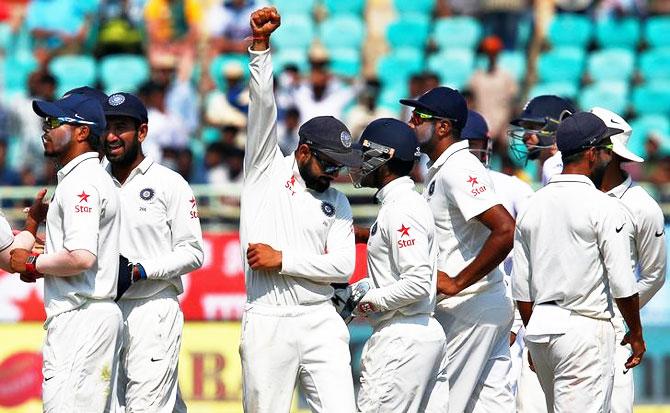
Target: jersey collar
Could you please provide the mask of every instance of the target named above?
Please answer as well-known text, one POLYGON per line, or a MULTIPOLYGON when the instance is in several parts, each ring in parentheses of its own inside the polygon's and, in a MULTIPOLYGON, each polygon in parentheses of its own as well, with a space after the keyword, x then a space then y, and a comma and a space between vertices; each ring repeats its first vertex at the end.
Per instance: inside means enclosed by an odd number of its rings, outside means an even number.
POLYGON ((457 152, 463 150, 469 150, 469 144, 468 140, 461 140, 451 145, 433 162, 429 164, 429 170, 431 171, 439 169, 449 158, 457 152))
POLYGON ((579 183, 586 184, 594 188, 595 186, 591 180, 587 176, 578 174, 557 174, 552 176, 549 181, 547 185, 551 184, 560 183, 579 183))
POLYGON ((607 194, 618 198, 622 198, 625 193, 633 184, 632 178, 629 174, 624 181, 624 182, 608 191, 607 194))
POLYGON ((71 160, 64 166, 58 171, 57 176, 58 182, 61 182, 64 177, 68 175, 77 166, 81 163, 89 159, 95 159, 98 163, 98 152, 86 152, 76 157, 71 160))
POLYGON ((380 189, 375 195, 375 197, 380 204, 383 204, 393 198, 395 194, 399 194, 400 196, 408 190, 414 190, 414 183, 412 179, 408 176, 404 176, 395 179, 380 189))

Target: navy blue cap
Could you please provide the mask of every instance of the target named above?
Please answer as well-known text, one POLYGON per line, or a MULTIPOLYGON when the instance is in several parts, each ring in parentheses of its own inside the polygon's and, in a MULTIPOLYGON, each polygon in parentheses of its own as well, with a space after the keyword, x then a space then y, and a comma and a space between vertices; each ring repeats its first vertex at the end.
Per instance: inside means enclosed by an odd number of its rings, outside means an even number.
POLYGON ((469 109, 467 121, 465 126, 461 133, 461 139, 474 140, 486 140, 490 139, 489 134, 489 129, 486 121, 482 115, 475 111, 469 109))
POLYGON ((405 161, 415 161, 420 155, 419 144, 416 134, 412 128, 404 122, 391 118, 381 118, 371 122, 364 130, 361 135, 359 142, 362 146, 365 140, 394 149, 392 157, 405 161))
POLYGON ((608 128, 604 122, 595 114, 588 112, 578 112, 564 120, 558 127, 556 135, 558 149, 564 157, 572 155, 592 147, 596 146, 605 139, 622 132, 620 129, 608 128))
POLYGON ((100 103, 97 99, 81 94, 71 94, 58 100, 51 102, 40 100, 33 100, 32 105, 33 109, 36 114, 41 117, 52 117, 64 119, 67 122, 89 126, 94 135, 101 136, 106 127, 105 117, 100 103))
POLYGON ((148 123, 148 117, 147 110, 143 102, 136 96, 132 94, 124 92, 111 94, 103 106, 104 113, 106 117, 113 116, 126 116, 137 120, 141 123, 148 123))
POLYGON ((70 90, 65 93, 63 97, 74 94, 78 94, 90 97, 97 99, 102 106, 107 101, 108 97, 105 93, 97 89, 93 88, 89 86, 81 86, 83 87, 78 87, 70 90))
POLYGON ((441 86, 432 89, 421 96, 417 99, 401 99, 400 103, 407 106, 413 107, 427 114, 452 120, 453 126, 457 129, 462 131, 465 126, 467 119, 467 104, 463 96, 457 90, 441 86))
POLYGON ((570 100, 554 95, 540 95, 527 102, 521 114, 509 123, 513 125, 520 126, 520 122, 533 122, 542 124, 546 123, 548 119, 553 119, 557 121, 561 121, 565 117, 566 113, 572 114, 576 112, 576 108, 570 100))
POLYGON ((332 159, 348 167, 359 167, 362 161, 360 152, 352 146, 353 140, 349 129, 339 120, 332 116, 319 116, 311 119, 301 125, 298 131, 299 139, 299 144, 307 144, 314 150, 323 153, 332 159))

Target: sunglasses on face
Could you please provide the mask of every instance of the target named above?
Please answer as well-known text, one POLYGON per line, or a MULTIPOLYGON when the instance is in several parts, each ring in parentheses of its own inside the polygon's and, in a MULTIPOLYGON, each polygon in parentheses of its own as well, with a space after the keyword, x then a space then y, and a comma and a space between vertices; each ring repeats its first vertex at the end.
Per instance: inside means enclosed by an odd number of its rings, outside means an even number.
POLYGON ((441 117, 428 114, 420 112, 421 111, 414 110, 412 113, 411 121, 416 124, 420 124, 424 122, 439 120, 445 120, 451 122, 455 121, 454 120, 449 118, 441 117))
POLYGON ((65 124, 80 125, 93 125, 96 123, 78 119, 66 117, 46 117, 43 121, 43 127, 47 129, 55 129, 65 124))
POLYGON ((315 151, 312 151, 312 154, 321 168, 325 174, 331 175, 339 172, 346 166, 339 164, 335 163, 329 160, 323 159, 319 153, 315 151))

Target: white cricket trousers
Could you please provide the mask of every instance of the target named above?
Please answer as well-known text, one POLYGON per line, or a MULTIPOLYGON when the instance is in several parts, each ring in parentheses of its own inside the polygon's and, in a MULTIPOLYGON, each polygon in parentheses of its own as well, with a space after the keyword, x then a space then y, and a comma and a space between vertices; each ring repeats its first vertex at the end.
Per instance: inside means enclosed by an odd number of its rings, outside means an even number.
POLYGON ((121 355, 121 365, 119 370, 118 397, 120 405, 125 406, 125 413, 159 413, 186 412, 186 407, 179 392, 178 379, 178 363, 184 319, 177 297, 176 291, 172 288, 167 288, 149 298, 133 299, 122 299, 118 301, 124 320, 124 337, 121 355))
POLYGON ((517 413, 546 413, 547 411, 545 395, 540 385, 538 377, 536 373, 530 369, 528 357, 528 350, 526 346, 523 348, 521 364, 522 364, 517 385, 516 403, 517 409, 517 413))
POLYGON ((511 362, 509 346, 509 335, 514 313, 513 302, 505 295, 505 287, 502 282, 488 290, 474 295, 470 298, 455 305, 450 305, 449 299, 443 300, 436 309, 435 316, 442 326, 446 335, 447 343, 449 385, 450 389, 449 413, 482 412, 511 413, 515 412, 515 404, 509 377, 511 362))
POLYGON ((609 413, 614 376, 614 343, 615 335, 613 326, 610 320, 599 320, 572 313, 569 320, 570 328, 566 333, 546 336, 545 340, 531 341, 526 336, 526 344, 531 355, 541 385, 546 397, 547 411, 551 413, 609 413))
POLYGON ((100 413, 113 411, 116 404, 116 380, 118 361, 122 338, 122 317, 118 306, 111 300, 91 300, 79 308, 57 315, 49 322, 43 350, 43 412, 48 413, 100 413))
POLYGON ((243 404, 245 413, 289 413, 296 381, 300 382, 311 411, 321 413, 350 413, 355 411, 355 404, 349 345, 349 330, 330 302, 318 304, 295 306, 271 306, 247 303, 243 314, 240 347, 243 377, 243 404))
POLYGON ((614 382, 611 403, 611 413, 632 413, 634 400, 634 386, 633 371, 629 371, 624 375, 625 363, 632 354, 632 350, 629 344, 622 346, 620 344, 623 339, 626 332, 625 322, 621 316, 615 316, 612 320, 615 332, 614 382))
POLYGON ((373 333, 366 343, 362 352, 360 387, 357 400, 359 412, 372 413, 420 412, 433 413, 443 413, 447 411, 449 396, 449 385, 447 374, 446 339, 442 328, 432 316, 425 314, 410 316, 398 316, 382 322, 374 328, 373 333))

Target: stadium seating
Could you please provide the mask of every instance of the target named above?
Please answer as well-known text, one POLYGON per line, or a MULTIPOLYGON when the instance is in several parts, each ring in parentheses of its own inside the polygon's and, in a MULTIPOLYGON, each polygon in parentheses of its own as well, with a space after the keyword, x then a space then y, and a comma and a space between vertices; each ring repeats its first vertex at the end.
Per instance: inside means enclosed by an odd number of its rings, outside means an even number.
POLYGON ((634 50, 639 42, 641 31, 639 20, 632 18, 625 18, 619 19, 611 18, 609 19, 603 19, 597 22, 596 27, 596 38, 598 45, 602 48, 622 48, 634 50))
POLYGON ((395 50, 379 59, 377 63, 377 74, 379 79, 386 86, 401 84, 405 84, 409 76, 414 73, 418 73, 423 71, 423 54, 419 50, 408 48, 395 50))
POLYGON ((639 68, 640 74, 646 82, 653 82, 659 80, 670 80, 670 49, 653 49, 643 53, 640 57, 639 68))
POLYGON ((407 17, 403 17, 389 24, 387 28, 386 35, 387 40, 391 48, 406 47, 411 47, 423 50, 426 44, 428 38, 430 26, 430 20, 426 17, 414 15, 407 17))
POLYGON ((320 24, 318 32, 321 43, 328 49, 337 48, 353 48, 360 49, 365 37, 365 32, 364 23, 360 17, 354 15, 342 14, 327 19, 320 24))
POLYGON ((585 15, 565 13, 555 15, 549 27, 547 38, 552 47, 572 47, 585 48, 590 41, 593 33, 593 22, 585 15))
POLYGON ((309 68, 308 57, 304 50, 300 49, 287 49, 285 50, 279 50, 273 53, 273 67, 275 74, 282 72, 287 64, 291 64, 296 65, 301 72, 305 73, 309 68))
POLYGON ((292 15, 301 15, 308 16, 312 14, 316 1, 314 0, 272 0, 272 3, 282 15, 284 17, 291 15, 290 18, 282 18, 282 26, 295 16, 292 15))
POLYGON ((460 48, 473 49, 478 45, 482 30, 481 25, 477 20, 472 17, 466 16, 454 17, 442 18, 436 21, 433 36, 433 40, 439 49, 452 48, 460 48))
POLYGON ((56 94, 60 96, 67 91, 76 87, 83 85, 95 86, 97 78, 97 70, 96 63, 93 57, 89 55, 65 55, 56 57, 49 63, 49 70, 56 78, 58 87, 56 94))
POLYGON ((27 80, 30 74, 37 69, 37 62, 31 53, 21 53, 5 57, 3 64, 4 80, 4 88, 3 93, 9 95, 18 93, 19 94, 27 95, 27 80))
POLYGON ((571 99, 575 99, 578 93, 578 88, 577 83, 573 82, 557 81, 552 82, 536 83, 531 89, 528 95, 528 99, 542 95, 555 95, 571 99))
POLYGON ((623 114, 627 112, 628 102, 627 96, 628 94, 628 86, 625 82, 607 81, 600 81, 592 85, 587 86, 580 92, 579 101, 579 105, 583 110, 587 110, 595 106, 599 106, 617 113, 623 114))
POLYGON ((400 15, 408 15, 417 14, 425 16, 431 16, 435 6, 436 0, 394 0, 393 2, 396 12, 400 15))
POLYGON ((329 51, 330 57, 330 69, 335 74, 347 77, 355 77, 360 73, 361 67, 361 55, 359 50, 350 48, 340 48, 338 49, 332 49, 329 51))
POLYGON ((428 69, 438 74, 442 84, 458 89, 460 89, 467 84, 474 70, 474 55, 472 51, 465 49, 454 49, 440 52, 429 57, 428 62, 428 69))
POLYGON ((581 77, 583 69, 585 55, 584 51, 576 48, 566 48, 555 49, 539 56, 538 67, 538 75, 540 80, 544 82, 564 81, 567 82, 578 82, 581 77))
POLYGON ((647 21, 644 32, 645 32, 644 38, 648 44, 653 47, 670 47, 670 36, 668 35, 670 32, 670 16, 660 16, 650 17, 647 21))
POLYGON ((10 25, 6 23, 0 23, 0 50, 7 50, 12 42, 13 36, 10 25))
MULTIPOLYGON (((302 49, 306 51, 311 44, 313 40, 315 32, 314 24, 310 16, 306 15, 294 15, 287 18, 282 21, 282 29, 273 34, 271 41, 272 45, 280 49, 285 48, 302 49)), ((301 3, 299 1, 295 3, 301 3)))
POLYGON ((635 67, 635 58, 633 50, 615 48, 597 51, 589 55, 587 66, 588 72, 592 79, 599 81, 617 80, 620 81, 629 81, 634 73, 635 67))
MULTIPOLYGON (((501 68, 507 71, 515 80, 520 81, 526 74, 526 68, 527 64, 525 55, 522 51, 516 50, 514 51, 504 51, 499 54, 497 65, 501 68)), ((476 61, 476 67, 483 70, 487 68, 488 64, 488 57, 484 55, 480 55, 476 61)))
POLYGON ((364 0, 323 0, 323 5, 330 16, 333 16, 343 14, 350 14, 361 15, 364 10, 366 1, 364 0))
POLYGON ((99 75, 105 92, 110 93, 117 91, 121 91, 134 92, 145 82, 149 79, 149 64, 144 56, 119 54, 107 56, 101 60, 99 68, 99 75))
POLYGON ((670 85, 655 85, 651 86, 645 85, 634 89, 633 94, 632 101, 635 112, 639 115, 648 114, 661 114, 666 116, 670 115, 670 85))
POLYGON ((645 144, 650 133, 656 134, 657 136, 664 137, 670 136, 670 120, 667 116, 652 114, 650 115, 642 115, 638 117, 630 122, 632 129, 632 134, 628 144, 629 149, 639 156, 645 157, 646 155, 645 144))
POLYGON ((245 78, 249 78, 249 72, 248 63, 249 59, 246 54, 225 54, 217 56, 210 64, 209 71, 211 79, 215 81, 220 90, 225 90, 226 86, 224 77, 223 76, 223 71, 227 64, 233 62, 237 62, 243 69, 245 78))

